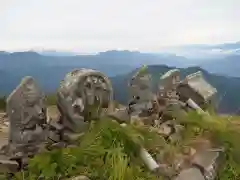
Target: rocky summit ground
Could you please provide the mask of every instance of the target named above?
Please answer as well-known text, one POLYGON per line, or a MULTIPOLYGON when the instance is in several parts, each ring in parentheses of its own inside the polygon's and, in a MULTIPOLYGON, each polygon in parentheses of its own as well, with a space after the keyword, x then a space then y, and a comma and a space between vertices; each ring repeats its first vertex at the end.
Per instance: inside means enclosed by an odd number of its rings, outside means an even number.
MULTIPOLYGON (((133 117, 130 125, 125 126, 121 126, 111 118, 104 118, 99 123, 93 124, 92 128, 81 138, 81 142, 77 148, 58 149, 58 150, 37 155, 31 162, 29 167, 29 171, 24 174, 26 180, 30 180, 43 176, 49 179, 59 176, 63 179, 69 179, 70 177, 74 179, 112 179, 116 180, 141 179, 158 180, 170 177, 175 180, 196 180, 198 173, 200 179, 203 177, 201 172, 192 165, 198 163, 211 169, 209 163, 211 164, 211 159, 215 159, 217 149, 224 150, 223 159, 217 169, 214 169, 217 175, 216 179, 221 180, 238 179, 240 163, 238 161, 239 152, 240 148, 238 144, 240 125, 238 117, 220 117, 212 114, 210 118, 203 118, 193 113, 182 119, 178 118, 173 122, 178 130, 166 139, 166 134, 170 134, 171 131, 167 121, 160 126, 153 126, 148 124, 144 121, 133 117), (144 147, 151 155, 155 161, 159 164, 159 168, 152 172, 141 159, 138 153, 139 147, 144 147)), ((1 144, 7 143, 8 129, 8 124, 6 115, 3 111, 0 115, 1 131, 1 144)), ((55 105, 48 107, 48 116, 54 119, 58 119, 59 113, 55 105)), ((23 179, 23 174, 16 174, 15 179, 23 179)))
MULTIPOLYGON (((7 112, 1 111, 0 112, 0 147, 2 147, 2 146, 7 144, 8 138, 9 123, 8 120, 6 113, 7 112)), ((49 106, 47 109, 48 119, 50 119, 50 117, 54 120, 58 119, 59 115, 60 115, 58 110, 56 106, 49 106)))

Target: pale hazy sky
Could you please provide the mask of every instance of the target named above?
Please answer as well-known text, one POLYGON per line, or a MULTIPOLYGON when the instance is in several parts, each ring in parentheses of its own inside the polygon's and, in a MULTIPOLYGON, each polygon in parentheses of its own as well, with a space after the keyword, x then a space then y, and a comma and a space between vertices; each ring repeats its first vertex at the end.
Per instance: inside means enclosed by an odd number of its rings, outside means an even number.
POLYGON ((240 0, 0 0, 0 49, 5 50, 30 49, 38 48, 81 51, 82 52, 93 52, 111 49, 122 49, 146 51, 157 51, 163 46, 168 46, 184 44, 216 43, 240 41, 240 0))

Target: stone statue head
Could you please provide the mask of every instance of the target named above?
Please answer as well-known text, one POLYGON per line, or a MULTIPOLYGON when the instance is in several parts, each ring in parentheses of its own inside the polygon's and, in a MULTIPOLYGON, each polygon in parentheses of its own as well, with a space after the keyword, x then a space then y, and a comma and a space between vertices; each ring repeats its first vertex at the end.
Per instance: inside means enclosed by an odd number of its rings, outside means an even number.
POLYGON ((61 84, 57 94, 58 96, 58 106, 62 116, 62 123, 67 124, 71 132, 72 131, 77 132, 77 125, 82 126, 84 121, 89 120, 89 114, 97 113, 97 118, 99 115, 98 111, 100 112, 102 108, 108 108, 108 107, 112 100, 113 95, 112 88, 111 84, 109 80, 106 76, 99 72, 91 69, 78 69, 80 70, 75 70, 67 74, 61 84))
POLYGON ((161 76, 160 80, 161 86, 162 86, 166 89, 172 89, 176 88, 176 87, 180 82, 180 71, 177 69, 172 69, 168 71, 163 75, 161 76))

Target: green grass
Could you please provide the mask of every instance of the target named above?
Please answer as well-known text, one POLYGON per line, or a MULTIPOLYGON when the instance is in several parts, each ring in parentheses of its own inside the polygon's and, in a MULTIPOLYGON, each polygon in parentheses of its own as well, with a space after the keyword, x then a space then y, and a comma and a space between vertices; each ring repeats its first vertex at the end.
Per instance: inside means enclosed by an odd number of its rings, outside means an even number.
POLYGON ((30 162, 28 171, 16 174, 15 179, 18 180, 22 179, 29 180, 34 180, 44 176, 44 179, 56 179, 60 177, 64 179, 71 176, 79 175, 85 175, 94 180, 128 180, 130 179, 143 180, 147 179, 152 180, 157 179, 155 175, 150 173, 138 156, 140 147, 145 147, 154 157, 161 152, 163 152, 162 161, 172 164, 176 154, 180 152, 184 146, 187 146, 192 139, 200 137, 210 139, 215 146, 225 148, 224 159, 223 163, 219 171, 217 180, 240 179, 240 145, 239 141, 240 133, 240 128, 238 126, 238 118, 236 117, 230 121, 227 118, 214 115, 208 116, 201 116, 192 111, 186 116, 178 115, 177 121, 186 127, 182 134, 183 139, 176 143, 166 143, 162 137, 155 133, 150 131, 149 127, 143 126, 129 125, 125 127, 121 127, 118 123, 107 118, 105 118, 97 122, 92 122, 90 130, 78 141, 80 142, 77 148, 71 148, 59 149, 52 151, 43 153, 35 156, 30 162))
POLYGON ((46 104, 49 106, 58 104, 57 103, 57 98, 55 94, 49 94, 51 95, 47 95, 46 98, 46 104))
POLYGON ((79 146, 76 148, 72 148, 58 149, 50 152, 46 152, 35 156, 30 162, 28 171, 24 173, 17 173, 15 179, 23 179, 23 174, 25 180, 34 180, 44 176, 44 179, 57 179, 58 177, 65 178, 69 176, 79 175, 79 174, 88 176, 91 179, 108 180, 127 180, 131 179, 142 180, 148 179, 153 180, 157 179, 154 175, 150 173, 138 156, 140 148, 144 146, 148 147, 151 146, 152 152, 156 151, 158 146, 164 146, 164 141, 156 137, 156 135, 143 128, 139 128, 134 126, 121 127, 118 123, 109 119, 105 119, 93 124, 90 130, 79 141, 79 146))
MULTIPOLYGON (((48 151, 35 156, 29 163, 28 171, 17 173, 14 178, 17 180, 34 180, 43 177, 47 180, 54 180, 60 177, 65 179, 71 176, 79 175, 85 175, 94 180, 127 180, 131 179, 142 180, 147 179, 152 180, 156 179, 155 175, 150 173, 138 156, 140 147, 145 147, 155 158, 161 152, 163 152, 162 160, 168 163, 173 162, 176 154, 180 152, 184 146, 188 146, 189 142, 194 139, 201 138, 209 139, 216 147, 225 147, 224 158, 217 180, 240 179, 240 145, 239 141, 240 133, 240 116, 226 117, 220 117, 212 112, 210 116, 202 116, 192 111, 186 115, 180 114, 175 114, 176 120, 180 124, 184 125, 185 129, 182 134, 182 140, 176 143, 168 144, 162 137, 155 133, 150 131, 149 127, 133 125, 129 125, 126 127, 121 127, 118 123, 106 118, 96 122, 92 122, 90 130, 79 140, 79 144, 77 148, 71 148, 59 149, 52 151, 48 151)), ((56 105, 56 95, 49 95, 46 100, 48 105, 56 105)), ((0 108, 6 109, 5 98, 0 98, 0 108)))
POLYGON ((0 110, 5 110, 6 108, 6 97, 1 97, 0 100, 0 110))
POLYGON ((226 117, 222 117, 215 115, 205 116, 199 115, 195 112, 191 112, 185 117, 178 118, 178 121, 186 127, 185 133, 185 140, 187 141, 200 136, 207 139, 210 139, 214 146, 218 147, 222 147, 225 149, 224 156, 224 162, 221 167, 223 167, 219 171, 217 180, 240 179, 240 145, 239 141, 240 133, 240 124, 239 117, 235 116, 230 120, 226 117))

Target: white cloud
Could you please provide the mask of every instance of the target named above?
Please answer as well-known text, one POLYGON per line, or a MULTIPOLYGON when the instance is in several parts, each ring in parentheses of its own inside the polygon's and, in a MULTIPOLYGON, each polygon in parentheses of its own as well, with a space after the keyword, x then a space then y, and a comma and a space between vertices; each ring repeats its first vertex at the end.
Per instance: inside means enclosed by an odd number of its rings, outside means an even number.
POLYGON ((219 43, 229 41, 240 41, 240 23, 239 19, 240 15, 240 1, 238 0, 168 0, 74 0, 0 0, 0 49, 4 49, 8 50, 25 48, 29 49, 37 47, 73 50, 87 52, 91 52, 112 49, 123 49, 147 51, 157 51, 163 46, 194 43, 219 43))

